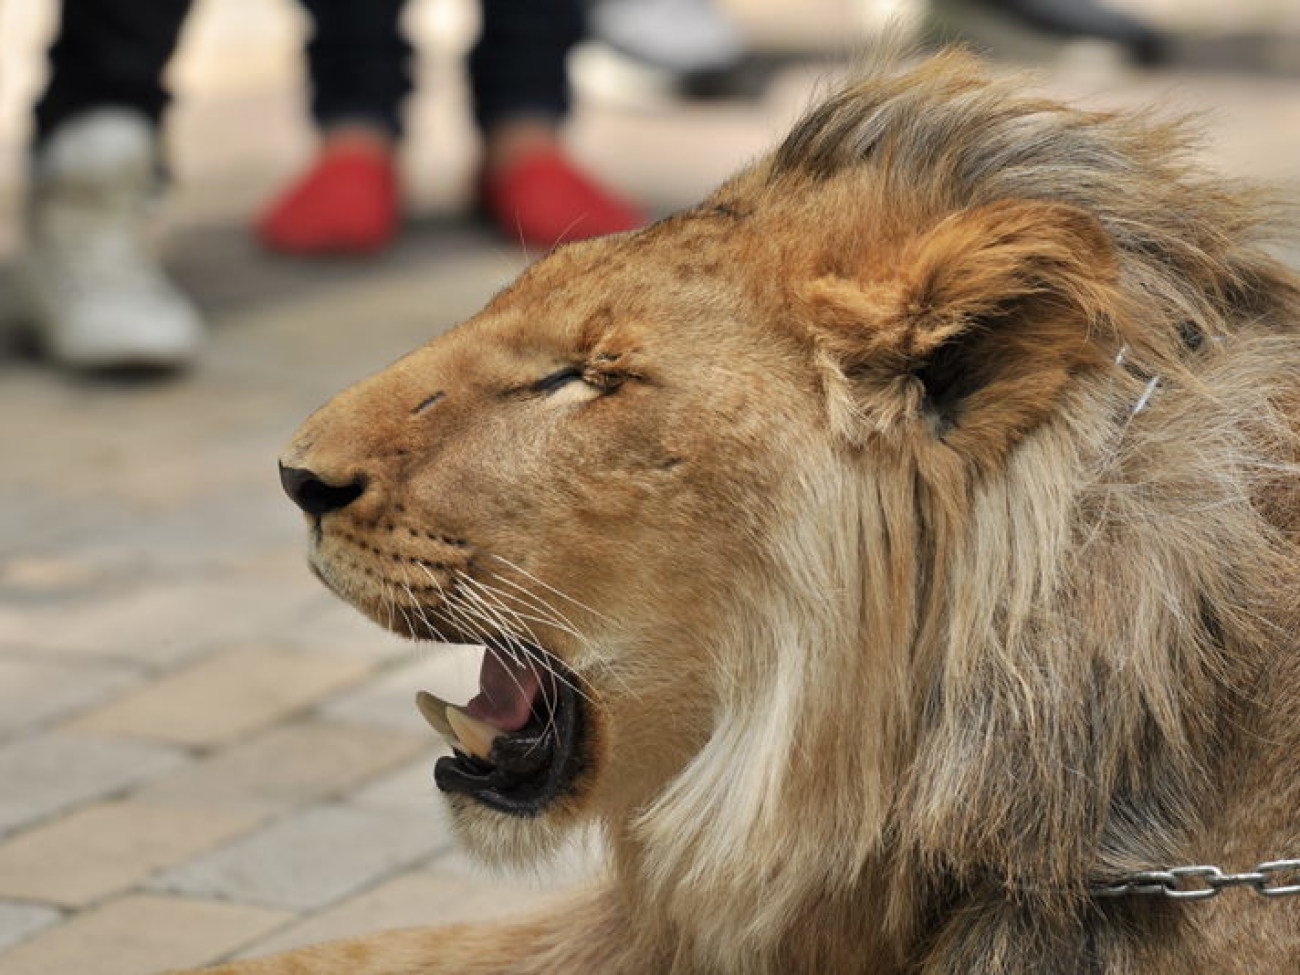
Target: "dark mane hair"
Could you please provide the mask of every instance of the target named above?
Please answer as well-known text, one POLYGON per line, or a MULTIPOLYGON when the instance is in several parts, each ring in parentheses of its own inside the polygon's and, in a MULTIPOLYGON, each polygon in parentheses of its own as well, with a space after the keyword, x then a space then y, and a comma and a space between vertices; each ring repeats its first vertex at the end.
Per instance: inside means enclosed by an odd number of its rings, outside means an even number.
POLYGON ((802 118, 770 159, 769 179, 776 182, 822 179, 865 167, 911 199, 920 199, 938 214, 1004 200, 1054 201, 1079 207, 1097 218, 1119 254, 1129 288, 1155 298, 1149 311, 1163 312, 1169 338, 1181 345, 1188 322, 1209 337, 1226 336, 1242 318, 1293 321, 1300 302, 1293 280, 1259 246, 1290 230, 1287 221, 1267 216, 1285 211, 1281 201, 1207 173, 1195 157, 1196 127, 1187 120, 1160 120, 1152 113, 1088 111, 1025 93, 1034 78, 1019 74, 994 77, 977 57, 953 49, 901 73, 891 67, 893 56, 861 80, 837 92, 802 118))
MULTIPOLYGON (((813 333, 847 426, 871 427, 862 448, 861 566, 838 571, 864 580, 863 640, 827 679, 872 689, 873 705, 819 718, 833 692, 797 705, 804 740, 831 740, 851 720, 896 763, 881 777, 836 783, 865 813, 837 825, 840 847, 887 846, 864 872, 890 876, 880 902, 891 932, 946 961, 926 972, 1083 971, 1091 885, 1144 865, 1171 861, 1203 824, 1205 796, 1217 795, 1218 755, 1255 749, 1250 716, 1277 709, 1261 683, 1276 665, 1298 680, 1297 611, 1300 414, 1300 285, 1267 248, 1277 232, 1261 194, 1202 172, 1190 124, 1140 114, 1087 111, 1027 94, 1023 77, 994 77, 977 59, 957 50, 901 71, 885 66, 814 107, 772 155, 719 189, 711 205, 764 222, 755 235, 776 241, 793 315, 813 333), (991 438, 1052 368, 1061 370, 1007 449, 978 465, 961 446, 939 454, 913 418, 933 396, 900 394, 931 379, 915 360, 936 350, 942 380, 977 385, 1001 376, 965 442, 991 438), (945 335, 917 356, 918 319, 934 312, 950 301, 945 335), (1016 318, 996 289, 1010 281, 1027 302, 1016 318), (895 700, 879 688, 884 674, 899 675, 895 700), (1160 400, 1148 409, 1143 389, 1156 381, 1160 400)), ((767 888, 794 903, 826 878, 804 877, 767 888)), ((789 807, 820 785, 782 768, 789 807)), ((719 874, 740 875, 737 863, 718 860, 719 874)), ((706 873, 707 852, 692 863, 693 877, 706 873)), ((797 872, 773 861, 768 878, 797 872)))

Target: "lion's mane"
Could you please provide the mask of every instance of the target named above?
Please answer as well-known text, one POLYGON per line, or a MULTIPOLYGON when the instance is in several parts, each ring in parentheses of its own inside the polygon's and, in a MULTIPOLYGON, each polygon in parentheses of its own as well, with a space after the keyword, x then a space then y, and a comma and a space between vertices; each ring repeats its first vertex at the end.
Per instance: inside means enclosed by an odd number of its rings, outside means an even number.
MULTIPOLYGON (((1296 281, 1266 253, 1272 229, 1254 195, 1203 175, 1182 124, 1076 109, 1022 94, 1020 79, 991 79, 967 56, 951 53, 904 74, 879 73, 835 95, 804 118, 775 153, 725 186, 705 205, 742 216, 780 205, 789 210, 790 265, 807 280, 785 303, 792 321, 873 320, 873 347, 846 329, 812 328, 843 450, 815 431, 791 434, 791 466, 799 470, 765 569, 749 573, 741 627, 713 654, 725 692, 715 735, 633 828, 644 854, 638 869, 700 970, 732 971, 736 958, 767 959, 778 972, 793 940, 807 971, 856 971, 851 958, 931 959, 925 971, 1071 971, 1100 946, 1084 944, 1091 885, 1141 867, 1256 853, 1249 842, 1211 849, 1224 832, 1205 828, 1207 810, 1222 810, 1237 767, 1281 766, 1300 729, 1275 688, 1297 685, 1300 362, 1296 281), (919 349, 943 389, 946 355, 985 380, 969 422, 942 432, 953 450, 930 450, 901 414, 924 407, 908 362, 919 349), (848 294, 834 248, 867 233, 903 244, 892 269, 910 280, 906 301, 885 287, 848 294), (975 330, 921 336, 914 319, 943 308, 975 330), (897 371, 879 368, 881 349, 898 359, 897 371), (936 227, 921 246, 907 241, 924 226, 936 227)), ((1156 945, 1180 924, 1138 912, 1130 923, 1156 945)))

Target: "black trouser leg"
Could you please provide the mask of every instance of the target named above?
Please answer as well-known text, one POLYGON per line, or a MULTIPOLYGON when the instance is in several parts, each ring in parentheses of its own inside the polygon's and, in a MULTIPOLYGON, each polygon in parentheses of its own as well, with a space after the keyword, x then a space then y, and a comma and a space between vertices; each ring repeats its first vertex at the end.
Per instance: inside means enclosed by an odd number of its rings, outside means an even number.
POLYGON ((506 117, 533 114, 560 119, 568 113, 570 101, 566 62, 568 51, 583 37, 585 26, 582 0, 481 0, 483 26, 480 37, 470 55, 469 67, 475 117, 482 131, 506 117))
POLYGON ((47 87, 36 107, 36 135, 38 144, 67 118, 89 109, 111 105, 136 109, 157 124, 170 98, 162 83, 163 71, 174 50, 192 0, 63 0, 60 31, 50 52, 51 74, 47 87))
POLYGON ((316 27, 306 49, 312 85, 312 113, 319 127, 346 120, 359 120, 381 124, 396 136, 401 132, 400 106, 411 89, 410 66, 413 50, 399 28, 405 0, 302 0, 316 27))

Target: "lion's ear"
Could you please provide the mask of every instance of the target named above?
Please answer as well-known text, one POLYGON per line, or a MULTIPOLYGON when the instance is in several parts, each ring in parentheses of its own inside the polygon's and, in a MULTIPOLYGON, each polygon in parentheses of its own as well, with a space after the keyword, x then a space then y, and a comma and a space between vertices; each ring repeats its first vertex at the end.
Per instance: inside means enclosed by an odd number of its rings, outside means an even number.
POLYGON ((965 440, 1005 446, 1049 411, 1070 375, 1088 363, 1107 359, 1093 333, 1118 305, 1114 285, 1118 265, 1110 242, 1094 216, 1069 205, 1032 201, 1003 201, 956 213, 904 245, 889 269, 823 276, 804 287, 800 300, 811 318, 819 344, 848 381, 856 401, 852 413, 880 429, 911 415, 926 418, 935 434, 960 447, 965 440))

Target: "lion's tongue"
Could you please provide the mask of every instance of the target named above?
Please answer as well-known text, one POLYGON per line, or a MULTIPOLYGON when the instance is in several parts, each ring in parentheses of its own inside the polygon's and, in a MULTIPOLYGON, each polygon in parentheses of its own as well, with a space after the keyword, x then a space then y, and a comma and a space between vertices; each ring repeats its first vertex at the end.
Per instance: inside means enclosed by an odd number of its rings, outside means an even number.
POLYGON ((499 659, 500 655, 489 649, 485 651, 480 673, 480 691, 465 706, 454 705, 426 691, 419 691, 416 696, 417 707, 426 720, 446 741, 451 748, 490 762, 494 741, 503 734, 520 730, 529 722, 535 698, 540 692, 540 677, 532 665, 519 666, 499 659))
POLYGON ((465 709, 470 715, 503 731, 517 731, 526 725, 531 715, 534 701, 540 689, 540 677, 532 665, 518 666, 510 661, 503 659, 504 655, 489 650, 484 653, 479 676, 480 692, 466 704, 465 709))

